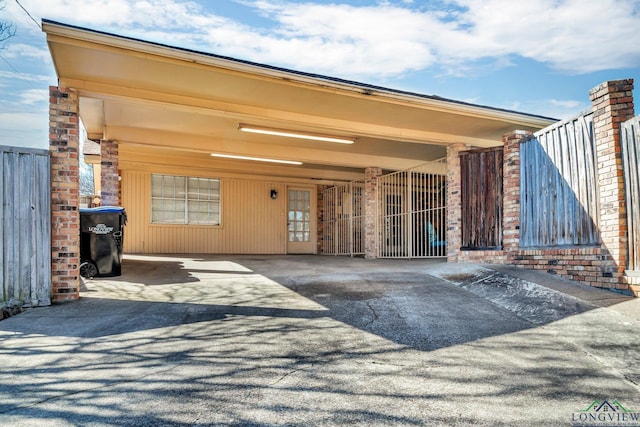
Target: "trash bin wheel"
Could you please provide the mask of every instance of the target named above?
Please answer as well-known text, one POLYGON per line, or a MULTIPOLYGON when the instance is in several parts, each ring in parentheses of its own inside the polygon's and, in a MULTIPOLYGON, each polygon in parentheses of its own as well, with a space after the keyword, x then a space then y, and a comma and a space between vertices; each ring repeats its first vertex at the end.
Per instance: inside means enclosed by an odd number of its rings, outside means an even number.
POLYGON ((80 275, 85 278, 90 279, 94 277, 98 274, 98 270, 97 268, 92 262, 88 261, 83 261, 80 266, 80 275))

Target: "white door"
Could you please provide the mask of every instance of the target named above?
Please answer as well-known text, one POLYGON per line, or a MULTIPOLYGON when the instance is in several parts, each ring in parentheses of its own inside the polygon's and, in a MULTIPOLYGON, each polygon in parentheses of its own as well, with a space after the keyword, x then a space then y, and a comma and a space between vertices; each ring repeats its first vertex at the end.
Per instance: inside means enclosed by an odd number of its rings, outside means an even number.
POLYGON ((316 243, 317 239, 316 232, 316 192, 315 188, 298 188, 290 187, 288 190, 288 198, 287 229, 288 239, 287 252, 291 254, 311 254, 316 253, 316 243))

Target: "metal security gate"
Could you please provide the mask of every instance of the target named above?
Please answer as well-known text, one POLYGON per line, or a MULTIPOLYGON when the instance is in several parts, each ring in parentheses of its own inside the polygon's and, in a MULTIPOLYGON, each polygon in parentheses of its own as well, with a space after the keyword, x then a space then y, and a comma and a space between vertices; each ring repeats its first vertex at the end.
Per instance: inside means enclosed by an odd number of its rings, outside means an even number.
POLYGON ((442 161, 429 163, 407 170, 385 175, 379 178, 377 183, 378 195, 378 258, 425 258, 446 256, 446 163, 442 161))
POLYGON ((635 117, 622 124, 621 130, 622 135, 621 139, 627 209, 628 231, 628 259, 627 274, 640 278, 640 174, 639 170, 640 164, 640 116, 635 117))
POLYGON ((364 220, 364 181, 352 181, 344 186, 331 187, 323 191, 323 231, 322 254, 355 256, 364 254, 364 234, 363 230, 364 220))
POLYGON ((49 151, 14 147, 0 147, 0 240, 2 247, 0 254, 0 308, 6 306, 41 306, 50 304, 51 284, 51 260, 50 177, 50 160, 49 151))

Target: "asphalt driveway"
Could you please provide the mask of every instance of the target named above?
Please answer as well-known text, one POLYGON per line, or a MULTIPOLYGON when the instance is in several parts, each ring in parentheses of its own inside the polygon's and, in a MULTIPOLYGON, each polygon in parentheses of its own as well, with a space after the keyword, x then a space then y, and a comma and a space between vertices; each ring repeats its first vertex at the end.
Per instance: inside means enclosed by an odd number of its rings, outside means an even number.
POLYGON ((179 426, 202 425, 570 425, 593 401, 616 400, 630 410, 640 410, 640 301, 566 282, 547 276, 506 268, 489 269, 473 265, 451 265, 436 261, 400 261, 301 256, 168 257, 128 256, 123 263, 123 276, 86 281, 80 302, 30 310, 0 322, 0 419, 6 425, 172 425, 179 426))

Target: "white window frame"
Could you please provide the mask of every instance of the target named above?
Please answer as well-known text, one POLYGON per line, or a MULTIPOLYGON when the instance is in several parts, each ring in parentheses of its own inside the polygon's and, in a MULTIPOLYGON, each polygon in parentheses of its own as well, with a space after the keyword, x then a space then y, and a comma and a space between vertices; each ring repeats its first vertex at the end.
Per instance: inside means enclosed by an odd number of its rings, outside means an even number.
POLYGON ((216 178, 171 175, 165 174, 151 174, 151 223, 155 225, 180 225, 203 226, 213 226, 220 227, 222 223, 222 205, 221 201, 222 181, 216 178), (154 182, 159 177, 162 182, 160 190, 154 192, 154 182), (205 220, 194 218, 197 214, 205 215, 205 220), (158 210, 157 206, 171 206, 168 208, 158 210), (175 184, 180 181, 184 181, 184 187, 175 184), (198 182, 197 189, 190 185, 198 182), (202 183, 206 184, 203 189, 202 183), (171 217, 172 212, 176 215, 171 217))

